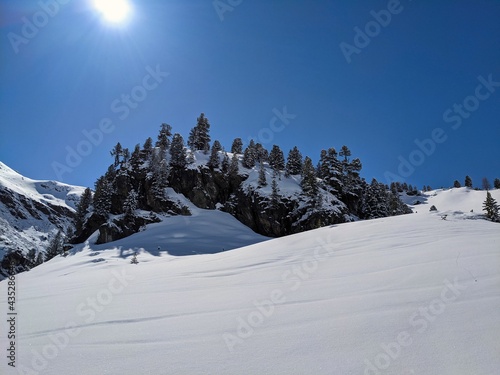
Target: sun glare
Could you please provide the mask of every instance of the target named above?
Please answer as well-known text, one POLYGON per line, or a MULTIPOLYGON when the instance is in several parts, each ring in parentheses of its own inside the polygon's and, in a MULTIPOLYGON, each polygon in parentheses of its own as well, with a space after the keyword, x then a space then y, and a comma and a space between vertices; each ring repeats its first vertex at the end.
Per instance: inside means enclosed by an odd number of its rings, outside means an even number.
POLYGON ((119 23, 125 20, 129 14, 131 10, 130 5, 127 0, 94 0, 94 6, 102 15, 108 22, 115 23, 119 23))

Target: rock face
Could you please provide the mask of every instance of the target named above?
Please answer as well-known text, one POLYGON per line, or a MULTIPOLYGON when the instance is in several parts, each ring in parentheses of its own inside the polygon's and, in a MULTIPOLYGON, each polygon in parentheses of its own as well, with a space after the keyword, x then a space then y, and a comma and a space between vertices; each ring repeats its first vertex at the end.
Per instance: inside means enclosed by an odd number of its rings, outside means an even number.
POLYGON ((349 221, 353 218, 349 213, 347 206, 330 193, 322 191, 322 202, 314 202, 299 192, 299 187, 296 183, 295 189, 280 192, 277 202, 272 202, 265 189, 260 189, 257 185, 250 182, 253 178, 251 170, 244 171, 231 180, 218 169, 213 170, 204 166, 200 166, 196 169, 190 169, 170 175, 169 184, 177 193, 181 193, 199 208, 213 209, 217 208, 229 213, 241 222, 259 234, 272 237, 278 237, 324 226, 349 221))
MULTIPOLYGON (((39 181, 26 178, 0 162, 0 260, 10 253, 8 259, 16 264, 16 270, 27 269, 29 265, 21 259, 30 250, 34 249, 37 254, 44 251, 51 237, 59 230, 65 231, 70 225, 75 211, 75 206, 83 192, 84 188, 60 183, 53 181, 39 181)), ((3 269, 4 275, 7 270, 3 269)))

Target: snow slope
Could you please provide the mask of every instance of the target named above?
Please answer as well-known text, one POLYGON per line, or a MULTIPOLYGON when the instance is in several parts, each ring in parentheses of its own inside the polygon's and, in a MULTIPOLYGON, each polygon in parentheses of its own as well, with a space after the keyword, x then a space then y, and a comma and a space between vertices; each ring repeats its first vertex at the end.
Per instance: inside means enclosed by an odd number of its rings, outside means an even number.
MULTIPOLYGON (((121 242, 98 247, 90 242, 66 258, 58 257, 16 277, 17 303, 16 369, 9 367, 5 356, 0 362, 0 373, 5 374, 154 374, 359 374, 494 375, 500 367, 500 294, 500 225, 483 220, 469 220, 457 211, 467 212, 481 205, 485 194, 456 190, 452 199, 446 191, 429 194, 427 203, 418 206, 418 214, 343 224, 267 241, 222 253, 177 257, 166 254, 157 256, 147 248, 156 248, 158 237, 154 226, 121 242), (428 211, 429 203, 449 212, 448 221, 428 211), (130 255, 139 244, 147 251, 139 251, 137 266, 130 263, 130 255)), ((0 306, 5 318, 7 305, 7 282, 0 282, 0 306)), ((197 231, 210 239, 217 238, 219 229, 215 223, 197 231)), ((190 230, 196 223, 185 222, 184 249, 188 249, 190 230)), ((6 352, 6 319, 1 319, 2 351, 6 352)), ((199 242, 193 239, 193 251, 199 242)))
POLYGON ((4 164, 0 162, 0 260, 2 259, 6 251, 18 249, 26 252, 32 248, 39 249, 46 248, 48 237, 51 233, 57 231, 57 227, 64 228, 68 225, 68 213, 74 212, 75 206, 79 200, 85 188, 83 187, 69 185, 58 182, 33 180, 21 175, 4 164))

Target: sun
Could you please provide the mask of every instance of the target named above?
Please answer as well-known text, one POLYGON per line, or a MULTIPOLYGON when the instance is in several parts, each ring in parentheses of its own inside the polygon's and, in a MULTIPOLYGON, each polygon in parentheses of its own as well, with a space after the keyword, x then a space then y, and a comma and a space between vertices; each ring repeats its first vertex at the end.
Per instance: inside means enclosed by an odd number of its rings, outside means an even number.
POLYGON ((94 0, 94 6, 102 15, 108 22, 115 23, 119 23, 124 22, 131 10, 130 3, 126 0, 94 0))

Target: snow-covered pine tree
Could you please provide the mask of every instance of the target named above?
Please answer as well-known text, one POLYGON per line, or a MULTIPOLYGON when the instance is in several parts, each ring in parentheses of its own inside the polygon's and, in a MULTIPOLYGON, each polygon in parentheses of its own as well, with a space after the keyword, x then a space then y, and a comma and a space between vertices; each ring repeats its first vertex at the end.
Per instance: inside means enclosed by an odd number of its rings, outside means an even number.
POLYGON ((170 160, 170 165, 174 168, 178 169, 182 169, 186 167, 187 163, 186 156, 186 151, 184 145, 184 141, 181 135, 176 132, 173 136, 171 145, 170 150, 171 159, 170 160))
POLYGON ((260 161, 259 166, 259 173, 258 186, 261 187, 267 186, 266 174, 265 173, 264 162, 262 161, 260 161))
POLYGON ((212 148, 217 149, 215 150, 219 152, 224 150, 223 149, 223 148, 221 144, 218 140, 215 140, 213 143, 212 148))
POLYGON ((312 161, 308 156, 304 160, 302 171, 302 175, 301 186, 304 193, 305 194, 310 197, 316 197, 318 193, 319 189, 316 176, 316 172, 312 161))
POLYGON ((295 145, 293 149, 289 151, 286 164, 286 168, 285 173, 286 176, 295 175, 301 174, 302 172, 303 167, 302 156, 300 152, 297 147, 295 145))
POLYGON ((109 216, 111 209, 111 201, 113 194, 113 188, 111 183, 107 180, 105 176, 100 176, 97 180, 95 184, 95 190, 93 202, 94 212, 101 217, 106 218, 109 216))
POLYGON ((243 161, 242 159, 243 166, 250 169, 254 167, 256 165, 257 157, 255 146, 255 142, 252 140, 250 140, 249 144, 245 150, 243 156, 243 161))
POLYGON ((231 148, 231 153, 242 154, 243 152, 243 143, 241 138, 235 138, 233 141, 231 148))
POLYGON ((59 230, 56 234, 51 240, 48 245, 45 252, 45 261, 47 261, 53 258, 58 255, 63 253, 64 245, 64 239, 63 234, 61 230, 59 230))
POLYGON ((92 204, 92 191, 87 187, 84 191, 76 208, 76 212, 75 216, 74 221, 75 234, 78 236, 81 232, 83 228, 85 221, 86 216, 89 212, 92 204))
POLYGON ((465 187, 472 188, 473 186, 471 177, 467 175, 465 178, 465 182, 464 183, 465 187))
POLYGON ((138 206, 138 196, 137 192, 133 189, 132 189, 125 200, 123 205, 123 209, 125 216, 130 217, 134 216, 136 210, 138 206))
POLYGON ((263 162, 267 162, 269 158, 269 154, 267 150, 265 149, 261 143, 257 143, 255 146, 256 162, 257 163, 263 162))
POLYGON ((488 190, 487 194, 486 199, 483 203, 483 211, 486 211, 486 217, 491 220, 496 222, 500 222, 499 206, 495 199, 492 197, 490 192, 488 190))
POLYGON ((269 155, 269 165, 278 176, 279 177, 281 171, 285 169, 285 162, 284 155, 282 151, 278 145, 273 145, 273 146, 269 155))
POLYGON ((453 186, 455 188, 460 188, 461 186, 460 182, 457 180, 455 180, 453 186))
POLYGON ((193 151, 201 150, 207 153, 210 149, 210 137, 209 132, 210 126, 209 122, 204 113, 201 113, 197 120, 197 125, 193 128, 192 128, 188 138, 188 145, 191 149, 193 151))
POLYGON ((271 201, 271 205, 273 208, 277 208, 279 203, 279 189, 278 184, 276 180, 276 173, 273 173, 273 176, 271 184, 271 197, 270 195, 271 201))
POLYGON ((337 157, 338 155, 334 147, 328 149, 328 151, 322 150, 320 156, 320 169, 319 174, 324 181, 327 185, 333 187, 335 193, 341 193, 343 186, 343 168, 342 164, 337 157))
POLYGON ((153 141, 151 137, 148 137, 145 142, 143 146, 143 149, 144 161, 150 161, 152 155, 153 149, 153 141))
POLYGON ((160 129, 155 146, 161 149, 165 152, 167 151, 171 143, 170 138, 172 135, 172 129, 171 125, 164 123, 163 123, 160 128, 160 129))
POLYGON ((231 181, 235 179, 238 175, 239 171, 239 162, 238 157, 236 153, 233 153, 233 154, 229 168, 228 172, 228 176, 231 181))
MULTIPOLYGON (((211 170, 219 168, 220 162, 219 155, 219 151, 215 143, 219 141, 215 141, 213 145, 212 144, 211 153, 207 165, 211 170)), ((220 147, 220 142, 219 145, 220 147)))
POLYGON ((221 171, 223 174, 227 174, 229 170, 230 162, 229 156, 228 156, 227 152, 224 152, 224 155, 221 164, 221 171))

